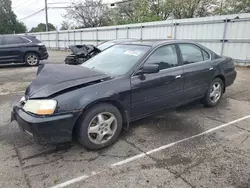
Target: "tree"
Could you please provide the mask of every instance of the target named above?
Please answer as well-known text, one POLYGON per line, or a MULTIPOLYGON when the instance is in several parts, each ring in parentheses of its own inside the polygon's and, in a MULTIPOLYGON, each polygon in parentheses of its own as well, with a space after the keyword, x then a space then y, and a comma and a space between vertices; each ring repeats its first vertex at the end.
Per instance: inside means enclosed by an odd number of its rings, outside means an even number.
POLYGON ((27 29, 26 25, 22 22, 16 22, 15 26, 14 27, 15 33, 24 33, 28 30, 27 29))
MULTIPOLYGON (((28 32, 45 32, 46 30, 46 24, 45 23, 41 23, 36 26, 38 27, 34 27, 28 32)), ((48 30, 51 31, 55 31, 56 29, 56 28, 53 24, 49 23, 48 24, 48 30)))
POLYGON ((218 5, 218 1, 214 0, 171 0, 170 3, 172 7, 173 11, 172 11, 174 18, 179 19, 186 18, 203 17, 208 16, 213 14, 213 12, 218 5))
POLYGON ((250 11, 250 0, 221 0, 220 5, 221 6, 217 7, 214 13, 215 14, 221 14, 219 15, 226 14, 230 14, 245 13, 249 13, 250 11))
POLYGON ((150 4, 152 4, 151 9, 155 15, 156 14, 161 20, 165 20, 171 16, 173 9, 172 4, 173 6, 173 0, 152 0, 154 1, 150 4))
POLYGON ((179 19, 210 16, 211 15, 250 12, 250 0, 138 0, 126 1, 119 4, 119 0, 116 4, 115 2, 113 7, 109 7, 106 5, 102 4, 102 0, 85 0, 87 1, 72 4, 73 9, 67 9, 67 13, 64 17, 74 22, 75 28, 98 27, 100 26, 115 25, 156 21, 165 20, 169 18, 179 19))
POLYGON ((249 13, 250 11, 250 0, 237 0, 239 1, 234 0, 236 1, 234 9, 234 12, 239 13, 249 13))
POLYGON ((61 25, 60 31, 61 30, 68 30, 72 28, 71 24, 67 21, 63 21, 61 25))
POLYGON ((217 0, 133 0, 135 1, 130 1, 126 3, 121 4, 117 4, 116 11, 116 16, 112 16, 117 20, 116 24, 121 24, 138 23, 143 22, 154 21, 165 20, 171 17, 176 19, 189 18, 198 17, 202 17, 212 15, 213 12, 218 5, 217 0))
POLYGON ((1 0, 0 3, 0 34, 6 34, 21 33, 25 33, 27 29, 24 23, 20 22, 17 20, 16 16, 12 10, 11 6, 12 4, 11 0, 1 0))
POLYGON ((116 20, 115 22, 113 21, 114 24, 123 24, 138 23, 143 22, 156 21, 161 20, 161 16, 153 11, 156 10, 156 7, 153 7, 153 0, 137 0, 135 1, 130 1, 125 3, 119 4, 117 4, 115 8, 111 9, 111 11, 109 11, 108 15, 116 20), (112 16, 109 15, 114 15, 112 16))
POLYGON ((63 16, 67 19, 73 20, 75 25, 78 27, 85 28, 92 27, 96 27, 108 25, 108 24, 111 20, 110 19, 105 13, 107 11, 108 7, 102 3, 102 0, 86 0, 83 2, 72 3, 72 9, 67 9, 67 13, 63 16))

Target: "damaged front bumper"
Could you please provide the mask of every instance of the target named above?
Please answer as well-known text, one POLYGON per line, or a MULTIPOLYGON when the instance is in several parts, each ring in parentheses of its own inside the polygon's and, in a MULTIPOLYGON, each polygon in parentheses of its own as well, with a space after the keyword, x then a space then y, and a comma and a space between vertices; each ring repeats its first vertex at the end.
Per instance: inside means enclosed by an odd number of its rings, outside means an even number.
POLYGON ((84 58, 78 57, 77 56, 72 54, 72 55, 67 56, 65 59, 65 64, 74 65, 78 65, 83 63, 88 60, 88 58, 84 58))
POLYGON ((72 131, 76 121, 78 114, 71 113, 67 114, 52 116, 46 117, 42 117, 33 115, 26 112, 21 108, 17 106, 16 105, 11 113, 11 121, 12 121, 16 120, 20 128, 25 134, 28 138, 37 143, 42 144, 53 144, 69 142, 72 140, 72 131))

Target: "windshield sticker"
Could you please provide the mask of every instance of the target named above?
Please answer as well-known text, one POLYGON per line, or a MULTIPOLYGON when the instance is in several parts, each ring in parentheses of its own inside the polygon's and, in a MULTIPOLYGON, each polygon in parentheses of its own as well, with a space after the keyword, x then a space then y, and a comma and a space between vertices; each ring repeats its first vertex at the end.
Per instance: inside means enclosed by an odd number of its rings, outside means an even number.
POLYGON ((142 53, 139 51, 127 51, 123 54, 134 56, 138 56, 142 53))

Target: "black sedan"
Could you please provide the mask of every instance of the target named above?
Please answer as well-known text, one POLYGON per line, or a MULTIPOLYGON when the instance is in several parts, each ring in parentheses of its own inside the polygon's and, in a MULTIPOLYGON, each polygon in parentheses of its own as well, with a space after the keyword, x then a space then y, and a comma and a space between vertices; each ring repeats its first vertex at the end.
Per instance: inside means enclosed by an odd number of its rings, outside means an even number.
POLYGON ((232 85, 236 77, 236 73, 234 63, 232 59, 227 57, 222 57, 208 49, 196 43, 185 41, 168 40, 170 41, 152 42, 131 42, 115 45, 92 58, 80 66, 60 65, 41 65, 38 69, 37 76, 27 89, 25 95, 13 109, 12 115, 12 119, 17 121, 20 127, 28 137, 41 143, 59 143, 70 142, 74 132, 81 144, 90 149, 98 149, 106 147, 116 142, 123 127, 127 129, 130 122, 153 114, 161 110, 174 108, 199 99, 202 99, 205 106, 211 107, 218 104, 227 86, 232 85))

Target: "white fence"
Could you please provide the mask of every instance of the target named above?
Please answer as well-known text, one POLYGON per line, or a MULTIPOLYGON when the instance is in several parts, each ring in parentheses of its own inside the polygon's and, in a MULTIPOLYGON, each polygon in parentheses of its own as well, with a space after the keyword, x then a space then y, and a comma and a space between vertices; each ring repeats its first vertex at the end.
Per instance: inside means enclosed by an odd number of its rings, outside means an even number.
POLYGON ((113 26, 64 31, 55 32, 30 33, 39 39, 44 42, 48 48, 57 49, 66 49, 69 45, 78 44, 92 44, 97 45, 105 41, 114 39, 125 38, 134 38, 142 40, 158 40, 167 39, 168 34, 171 34, 173 39, 183 39, 196 41, 206 46, 221 55, 229 56, 242 61, 243 62, 250 62, 250 14, 238 14, 236 15, 229 15, 199 18, 186 19, 159 21, 161 22, 151 22, 136 24, 113 26))

